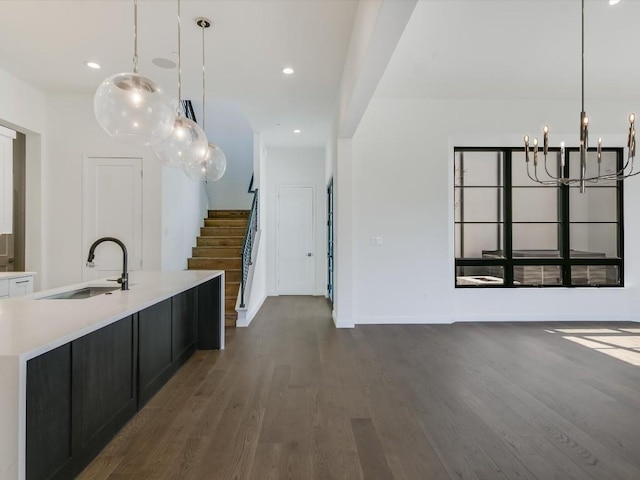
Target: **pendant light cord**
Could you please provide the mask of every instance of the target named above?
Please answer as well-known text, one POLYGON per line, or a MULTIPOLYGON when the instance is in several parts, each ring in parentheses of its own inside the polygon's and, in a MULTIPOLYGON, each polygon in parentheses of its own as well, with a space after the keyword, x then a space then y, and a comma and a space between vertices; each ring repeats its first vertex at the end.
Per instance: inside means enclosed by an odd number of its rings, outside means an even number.
POLYGON ((137 16, 137 0, 134 0, 134 44, 133 67, 133 72, 137 74, 138 72, 138 59, 137 28, 138 19, 137 16))
POLYGON ((202 84, 203 88, 202 97, 203 104, 202 117, 202 123, 203 131, 205 128, 205 119, 206 115, 205 100, 205 93, 206 89, 205 76, 206 72, 205 63, 205 35, 204 37, 205 29, 205 25, 203 21, 201 25, 202 35, 202 84))
POLYGON ((177 17, 178 25, 178 90, 179 110, 182 104, 181 85, 181 12, 180 8, 181 2, 178 0, 178 13, 177 17))
POLYGON ((582 10, 581 33, 582 31, 581 38, 581 50, 582 54, 581 73, 582 84, 581 87, 582 92, 581 96, 582 110, 583 113, 585 110, 585 99, 584 101, 585 96, 584 92, 585 88, 584 89, 585 82, 584 77, 585 77, 584 73, 585 53, 585 40, 584 29, 585 31, 584 24, 585 24, 584 17, 584 0, 582 0, 582 10))

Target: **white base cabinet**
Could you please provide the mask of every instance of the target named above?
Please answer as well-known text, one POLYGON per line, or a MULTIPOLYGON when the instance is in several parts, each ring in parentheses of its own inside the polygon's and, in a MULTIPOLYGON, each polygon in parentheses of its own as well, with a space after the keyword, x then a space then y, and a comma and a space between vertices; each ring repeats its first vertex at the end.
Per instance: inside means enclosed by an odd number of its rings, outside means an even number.
POLYGON ((34 282, 32 273, 16 272, 10 275, 8 273, 0 275, 0 299, 12 297, 16 297, 33 293, 33 288, 34 282))

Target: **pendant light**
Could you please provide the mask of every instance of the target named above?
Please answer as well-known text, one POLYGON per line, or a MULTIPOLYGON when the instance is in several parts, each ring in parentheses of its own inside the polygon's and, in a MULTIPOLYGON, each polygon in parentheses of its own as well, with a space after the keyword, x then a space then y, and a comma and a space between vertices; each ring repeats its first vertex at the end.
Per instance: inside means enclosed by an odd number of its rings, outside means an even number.
POLYGON ((176 116, 175 111, 170 98, 159 85, 152 80, 138 74, 137 27, 137 0, 134 0, 134 42, 133 73, 120 73, 109 77, 103 81, 96 91, 94 98, 94 111, 97 122, 108 134, 118 140, 137 145, 146 146, 157 144, 170 135, 173 129, 176 116))
MULTIPOLYGON (((152 148, 164 165, 172 167, 181 167, 188 163, 196 163, 206 158, 208 141, 204 130, 195 122, 183 116, 179 110, 172 133, 164 140, 152 148)), ((181 39, 180 0, 178 0, 178 95, 178 104, 182 106, 181 81, 181 39)))
MULTIPOLYGON (((227 161, 225 155, 220 147, 212 143, 208 143, 207 155, 203 161, 185 163, 183 167, 186 175, 194 180, 215 181, 219 180, 225 174, 227 161)), ((211 27, 211 22, 205 18, 201 17, 196 19, 196 24, 202 29, 202 88, 202 102, 203 106, 202 117, 203 130, 205 128, 206 110, 206 88, 205 75, 206 71, 205 62, 205 40, 204 35, 205 29, 211 27)))

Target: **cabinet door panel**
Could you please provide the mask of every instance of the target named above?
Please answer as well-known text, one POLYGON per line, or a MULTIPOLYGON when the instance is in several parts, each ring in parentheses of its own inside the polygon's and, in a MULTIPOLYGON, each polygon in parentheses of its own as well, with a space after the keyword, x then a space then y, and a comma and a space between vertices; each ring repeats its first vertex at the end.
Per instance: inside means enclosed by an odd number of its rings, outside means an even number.
POLYGON ((221 306, 220 301, 220 286, 221 278, 217 277, 212 280, 198 286, 197 303, 198 301, 197 349, 219 349, 221 345, 220 332, 220 322, 225 320, 221 319, 220 310, 221 306))
POLYGON ((73 342, 74 378, 74 398, 78 415, 77 428, 74 428, 74 447, 87 454, 91 454, 104 446, 115 432, 117 432, 136 411, 136 394, 135 383, 136 379, 135 344, 136 337, 134 317, 130 316, 87 335, 73 342))
POLYGON ((71 459, 72 455, 71 444, 71 344, 67 344, 27 361, 26 414, 26 479, 31 480, 49 479, 54 472, 61 472, 71 459))
POLYGON ((139 408, 141 408, 166 381, 172 374, 172 323, 171 298, 147 308, 139 312, 139 408))
POLYGON ((195 331, 196 324, 195 320, 196 310, 196 290, 192 289, 173 297, 172 302, 172 327, 173 333, 172 360, 180 363, 189 356, 186 352, 194 349, 196 332, 195 331))

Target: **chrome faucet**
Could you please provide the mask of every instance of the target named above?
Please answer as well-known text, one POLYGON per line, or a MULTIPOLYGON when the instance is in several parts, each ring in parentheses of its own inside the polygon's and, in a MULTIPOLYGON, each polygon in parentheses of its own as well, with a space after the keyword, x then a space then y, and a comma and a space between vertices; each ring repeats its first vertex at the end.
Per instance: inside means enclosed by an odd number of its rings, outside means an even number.
POLYGON ((95 255, 94 251, 97 246, 101 243, 106 241, 110 241, 115 243, 119 245, 123 252, 123 269, 122 276, 116 280, 122 285, 121 290, 128 290, 128 283, 127 260, 128 256, 126 247, 123 242, 116 238, 112 237, 103 237, 98 239, 91 245, 86 265, 93 268, 93 262, 95 255))

